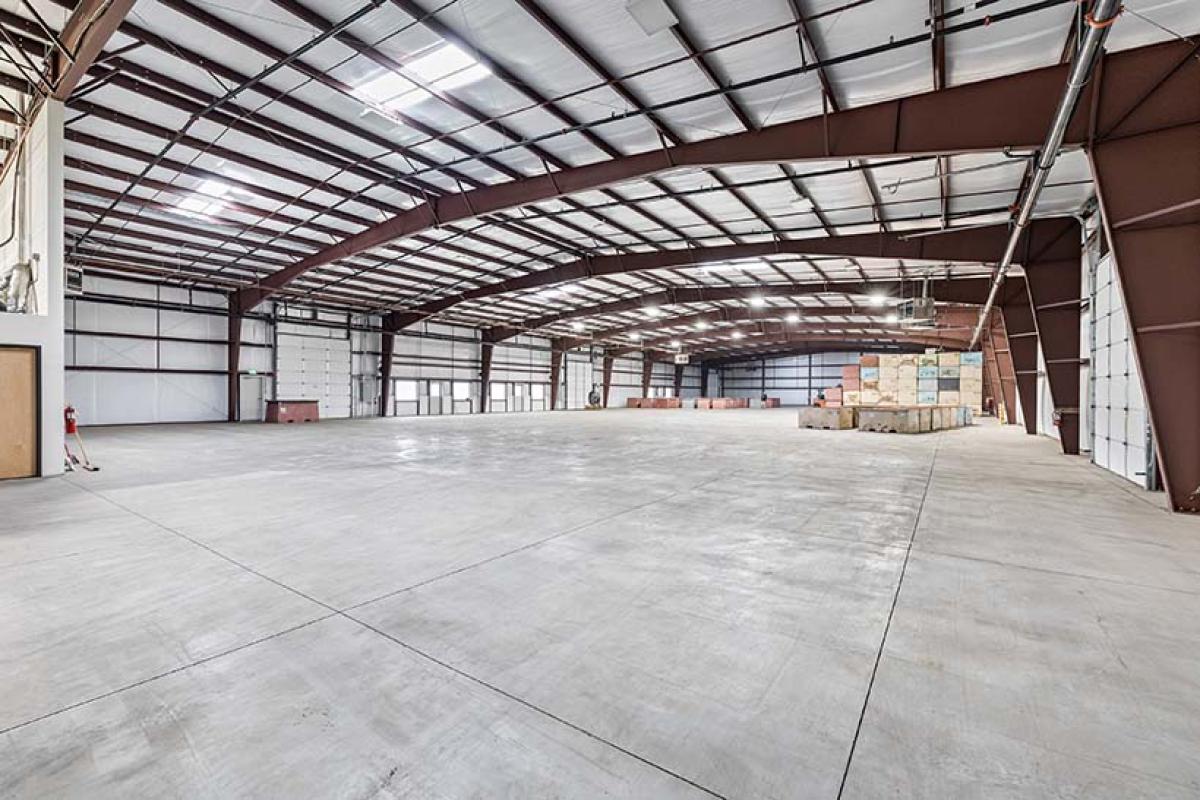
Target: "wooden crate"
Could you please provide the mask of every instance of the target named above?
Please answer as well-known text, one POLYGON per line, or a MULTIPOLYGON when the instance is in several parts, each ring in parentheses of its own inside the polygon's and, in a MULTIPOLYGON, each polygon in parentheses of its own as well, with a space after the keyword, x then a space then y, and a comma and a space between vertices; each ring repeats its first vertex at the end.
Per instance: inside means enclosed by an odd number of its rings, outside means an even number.
POLYGON ((855 428, 857 411, 854 407, 806 407, 799 410, 799 428, 805 428, 829 430, 846 430, 855 428))

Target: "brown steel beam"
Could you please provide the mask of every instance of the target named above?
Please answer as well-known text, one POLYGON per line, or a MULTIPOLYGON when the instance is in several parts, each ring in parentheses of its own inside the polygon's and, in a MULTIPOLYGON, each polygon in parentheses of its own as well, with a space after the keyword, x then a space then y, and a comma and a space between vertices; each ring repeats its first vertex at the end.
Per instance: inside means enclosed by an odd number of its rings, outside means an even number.
MULTIPOLYGON (((398 330, 465 301, 607 275, 632 273, 656 269, 696 266, 747 258, 785 254, 883 258, 945 262, 985 263, 996 258, 1006 243, 1010 230, 1006 224, 956 230, 927 236, 885 233, 779 240, 764 243, 700 247, 631 254, 590 256, 534 273, 501 281, 435 300, 390 316, 387 325, 398 330)), ((1028 239, 1038 241, 1077 225, 1072 218, 1037 220, 1031 224, 1028 239)))
POLYGON ((1014 364, 1003 315, 999 310, 993 310, 991 317, 991 328, 989 337, 996 362, 996 373, 999 393, 998 400, 1002 400, 1005 413, 1004 421, 1008 424, 1018 424, 1017 403, 1017 384, 1014 364))
POLYGON ((653 371, 654 362, 651 356, 648 352, 644 352, 642 360, 642 381, 641 385, 642 389, 641 394, 642 397, 648 397, 650 392, 650 387, 653 371))
POLYGON ((1089 154, 1098 189, 1104 226, 1128 313, 1134 352, 1144 390, 1159 463, 1172 510, 1200 514, 1200 423, 1196 420, 1200 401, 1200 57, 1200 46, 1173 41, 1174 65, 1132 76, 1113 70, 1114 58, 1106 57, 1092 87, 1102 98, 1089 154), (1117 88, 1136 99, 1118 105, 1107 99, 1117 88))
MULTIPOLYGON (((864 158, 897 155, 946 154, 1037 147, 1052 116, 1068 69, 1064 65, 1055 66, 764 128, 755 132, 721 136, 494 185, 434 199, 352 236, 268 278, 245 294, 245 300, 256 303, 311 268, 447 223, 598 188, 686 166, 703 167, 745 163, 778 163, 812 159, 864 158)), ((1108 71, 1123 75, 1155 69, 1171 57, 1158 45, 1112 55, 1108 71)), ((1090 101, 1082 103, 1065 140, 1070 145, 1085 141, 1090 101)))
POLYGON ((134 0, 81 0, 64 25, 59 39, 70 56, 57 49, 52 53, 52 97, 63 102, 71 95, 88 72, 110 38, 115 33, 134 4, 134 0))
POLYGON ((970 334, 969 329, 964 336, 950 336, 931 334, 923 335, 914 333, 889 335, 873 334, 783 334, 773 337, 756 337, 749 339, 745 345, 717 347, 694 351, 689 354, 693 359, 703 361, 718 358, 735 358, 752 355, 761 356, 764 351, 774 351, 789 345, 816 343, 839 343, 860 348, 906 344, 928 347, 938 347, 964 349, 969 342, 970 334))
MULTIPOLYGON (((771 298, 829 294, 861 295, 879 292, 898 299, 902 290, 912 285, 893 281, 872 282, 810 282, 740 287, 721 287, 693 286, 677 287, 616 301, 578 308, 521 321, 509 327, 491 329, 489 336, 490 341, 501 341, 516 335, 575 318, 635 311, 646 308, 705 302, 745 299, 755 296, 771 298)), ((989 282, 986 277, 947 280, 930 281, 930 294, 936 301, 981 304, 986 300, 989 282)))

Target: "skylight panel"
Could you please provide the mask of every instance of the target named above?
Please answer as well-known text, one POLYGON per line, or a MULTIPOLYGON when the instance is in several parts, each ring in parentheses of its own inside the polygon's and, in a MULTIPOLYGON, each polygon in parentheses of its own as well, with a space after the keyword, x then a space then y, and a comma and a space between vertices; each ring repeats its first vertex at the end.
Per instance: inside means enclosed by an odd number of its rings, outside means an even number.
POLYGON ((394 110, 401 110, 433 96, 424 86, 439 91, 451 91, 473 83, 491 74, 490 69, 477 61, 456 45, 445 43, 403 65, 403 74, 393 71, 386 71, 358 86, 355 90, 359 95, 372 102, 394 110))

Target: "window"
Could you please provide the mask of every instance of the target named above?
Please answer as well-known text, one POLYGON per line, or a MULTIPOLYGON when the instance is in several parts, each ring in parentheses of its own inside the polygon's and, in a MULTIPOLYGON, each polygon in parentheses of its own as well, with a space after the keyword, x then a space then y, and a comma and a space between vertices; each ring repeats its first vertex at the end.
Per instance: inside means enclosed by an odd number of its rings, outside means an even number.
POLYGON ((410 380, 395 381, 395 401, 416 401, 418 397, 417 382, 410 380))
POLYGON ((470 400, 472 387, 470 382, 465 382, 459 381, 453 383, 453 398, 456 400, 470 400))
POLYGON ((436 398, 441 396, 441 383, 436 381, 432 381, 429 385, 429 393, 430 397, 436 398))
POLYGON ((541 400, 545 399, 545 386, 541 384, 534 384, 530 387, 531 391, 531 399, 536 400, 541 400))

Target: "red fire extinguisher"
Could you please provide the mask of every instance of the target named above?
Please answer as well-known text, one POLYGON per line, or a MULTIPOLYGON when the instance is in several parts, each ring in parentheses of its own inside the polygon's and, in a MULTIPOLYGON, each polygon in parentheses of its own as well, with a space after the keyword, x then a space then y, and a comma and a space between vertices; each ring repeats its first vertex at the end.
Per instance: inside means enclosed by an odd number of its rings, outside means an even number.
POLYGON ((65 433, 68 435, 78 434, 75 408, 69 405, 64 408, 65 433))

